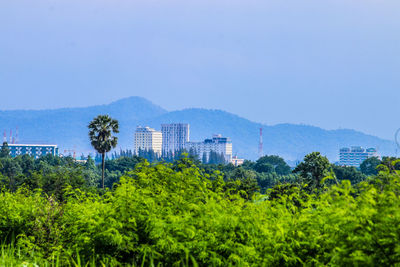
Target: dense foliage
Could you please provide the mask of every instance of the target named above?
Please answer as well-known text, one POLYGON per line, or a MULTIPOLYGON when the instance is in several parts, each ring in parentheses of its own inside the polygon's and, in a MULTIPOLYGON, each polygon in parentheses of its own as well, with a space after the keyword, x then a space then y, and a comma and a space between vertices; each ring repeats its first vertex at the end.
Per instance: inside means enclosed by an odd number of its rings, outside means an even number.
POLYGON ((187 266, 192 265, 208 266, 347 265, 372 266, 400 264, 400 174, 395 168, 396 162, 385 168, 377 175, 351 182, 345 178, 359 175, 358 170, 332 167, 317 153, 307 157, 297 170, 302 178, 278 182, 261 195, 258 176, 278 176, 276 169, 269 172, 256 171, 268 158, 255 163, 248 162, 242 167, 227 165, 200 165, 185 157, 173 163, 156 163, 152 164, 135 157, 129 158, 123 157, 105 162, 106 173, 120 174, 112 188, 104 191, 97 189, 100 171, 91 158, 84 164, 77 163, 71 158, 45 157, 35 160, 26 156, 14 158, 0 158, 3 188, 0 194, 0 237, 3 242, 3 260, 12 258, 17 263, 56 263, 60 265, 106 265, 110 266, 135 265, 187 266), (330 182, 319 175, 333 176, 338 172, 343 178, 330 182), (318 166, 315 172, 309 171, 310 166, 318 166))

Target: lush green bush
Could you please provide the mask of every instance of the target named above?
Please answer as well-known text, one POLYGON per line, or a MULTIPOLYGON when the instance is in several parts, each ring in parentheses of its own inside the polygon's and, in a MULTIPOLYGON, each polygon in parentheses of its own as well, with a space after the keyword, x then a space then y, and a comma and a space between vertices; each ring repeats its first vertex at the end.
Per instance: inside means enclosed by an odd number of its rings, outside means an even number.
MULTIPOLYGON (((13 245, 14 252, 5 253, 5 258, 15 253, 15 262, 55 262, 59 265, 83 264, 118 266, 123 264, 136 265, 186 266, 191 265, 210 266, 347 265, 372 266, 400 264, 400 177, 397 171, 383 172, 353 187, 347 179, 336 184, 319 188, 318 194, 310 193, 306 185, 288 184, 277 185, 264 195, 255 192, 250 198, 246 191, 251 183, 245 179, 224 181, 224 174, 219 171, 210 172, 196 166, 189 159, 183 159, 173 164, 161 164, 151 165, 146 162, 139 163, 133 171, 127 172, 113 188, 103 194, 93 193, 70 186, 64 187, 61 199, 41 190, 33 191, 21 188, 14 192, 4 189, 0 195, 0 239, 4 240, 3 251, 13 245)), ((244 173, 235 173, 237 177, 244 173)))

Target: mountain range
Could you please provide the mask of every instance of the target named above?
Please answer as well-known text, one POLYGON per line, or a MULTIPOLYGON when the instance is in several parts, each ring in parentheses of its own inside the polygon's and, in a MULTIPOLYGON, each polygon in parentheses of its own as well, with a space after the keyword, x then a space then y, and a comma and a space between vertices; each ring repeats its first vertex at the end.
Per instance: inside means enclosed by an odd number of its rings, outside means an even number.
POLYGON ((18 143, 35 143, 58 144, 62 153, 74 150, 78 153, 88 154, 93 151, 89 143, 87 126, 94 117, 100 114, 107 114, 120 121, 119 143, 117 149, 132 149, 134 132, 137 125, 148 126, 160 130, 161 123, 181 122, 190 124, 190 140, 199 141, 218 133, 231 138, 233 145, 234 154, 241 158, 255 160, 258 154, 259 128, 263 128, 264 154, 279 155, 289 161, 301 160, 305 154, 318 150, 332 161, 338 161, 338 152, 341 147, 355 146, 376 147, 381 155, 393 155, 395 151, 395 146, 394 142, 349 129, 327 130, 315 126, 291 124, 264 125, 221 110, 216 110, 193 108, 176 111, 168 111, 141 97, 130 97, 109 104, 80 108, 67 108, 48 110, 12 110, 0 111, 0 130, 4 129, 8 137, 11 128, 15 136, 17 126, 19 130, 18 137, 18 143))

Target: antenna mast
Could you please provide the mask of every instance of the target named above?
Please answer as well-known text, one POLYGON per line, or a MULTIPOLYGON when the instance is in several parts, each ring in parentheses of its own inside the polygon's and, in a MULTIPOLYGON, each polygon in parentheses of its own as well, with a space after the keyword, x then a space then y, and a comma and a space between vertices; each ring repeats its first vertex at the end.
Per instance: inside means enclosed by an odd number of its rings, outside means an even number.
POLYGON ((18 144, 18 140, 19 142, 18 137, 19 130, 17 125, 16 130, 15 143, 16 144, 18 144))
POLYGON ((259 158, 260 158, 264 156, 263 151, 263 130, 264 129, 260 128, 259 144, 258 154, 259 158))

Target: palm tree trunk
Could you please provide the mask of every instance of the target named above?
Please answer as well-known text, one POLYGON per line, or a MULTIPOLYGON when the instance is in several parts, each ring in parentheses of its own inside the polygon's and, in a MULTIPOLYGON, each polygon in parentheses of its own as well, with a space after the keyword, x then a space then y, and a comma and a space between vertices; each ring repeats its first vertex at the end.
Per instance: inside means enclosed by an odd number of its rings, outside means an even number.
POLYGON ((105 188, 104 181, 105 165, 105 153, 102 153, 102 186, 103 190, 105 188))

